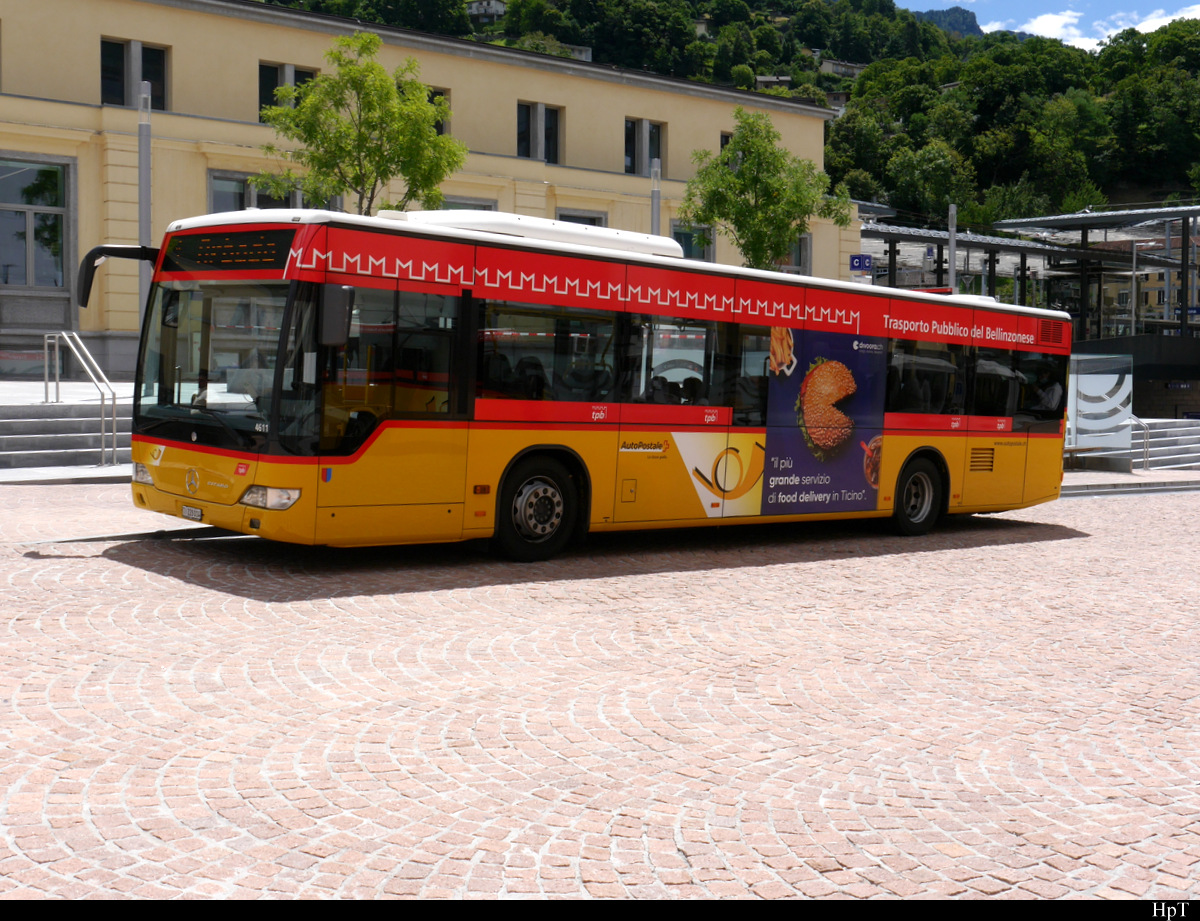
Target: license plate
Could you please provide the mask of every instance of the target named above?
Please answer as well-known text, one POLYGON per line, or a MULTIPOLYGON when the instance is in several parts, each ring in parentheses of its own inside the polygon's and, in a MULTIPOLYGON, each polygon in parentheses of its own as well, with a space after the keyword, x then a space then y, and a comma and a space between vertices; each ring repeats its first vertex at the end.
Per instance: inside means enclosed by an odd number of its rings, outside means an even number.
POLYGON ((202 521, 203 510, 200 508, 183 505, 181 508, 182 517, 194 521, 202 521))

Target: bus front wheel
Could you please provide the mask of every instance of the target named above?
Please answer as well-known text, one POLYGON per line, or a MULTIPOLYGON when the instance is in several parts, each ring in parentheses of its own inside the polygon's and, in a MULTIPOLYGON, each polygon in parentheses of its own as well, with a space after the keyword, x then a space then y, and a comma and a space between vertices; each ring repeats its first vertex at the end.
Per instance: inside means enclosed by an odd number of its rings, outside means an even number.
POLYGON ((897 483, 896 502, 893 519, 895 527, 900 534, 910 536, 925 534, 933 527, 941 513, 942 501, 942 482, 939 473, 930 461, 919 458, 911 461, 905 466, 897 483))
POLYGON ((524 562, 548 559, 561 551, 568 542, 574 529, 578 508, 577 491, 570 475, 562 464, 550 458, 533 458, 518 462, 505 478, 498 509, 495 543, 501 553, 511 559, 524 562))

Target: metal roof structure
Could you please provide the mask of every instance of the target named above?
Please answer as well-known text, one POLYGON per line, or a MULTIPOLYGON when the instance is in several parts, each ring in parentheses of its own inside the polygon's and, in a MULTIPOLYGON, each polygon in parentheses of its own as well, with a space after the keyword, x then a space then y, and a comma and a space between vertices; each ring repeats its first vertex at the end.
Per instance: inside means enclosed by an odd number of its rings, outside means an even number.
MULTIPOLYGON (((1059 244, 964 232, 959 232, 955 235, 957 246, 988 251, 1054 257, 1070 260, 1101 262, 1130 266, 1132 262, 1132 255, 1117 251, 1067 246, 1059 244)), ((863 223, 861 236, 925 244, 948 245, 949 231, 933 230, 875 223, 863 223)), ((1174 266, 1174 261, 1143 253, 1137 261, 1144 266, 1174 266)), ((1200 207, 1195 210, 1200 215, 1200 207)))
POLYGON ((1017 232, 1037 230, 1056 231, 1108 229, 1200 217, 1200 205, 1194 205, 1106 211, 1083 211, 1067 214, 997 221, 993 226, 998 230, 1017 232))
MULTIPOLYGON (((1086 287, 1089 262, 1096 263, 1109 262, 1108 251, 1102 247, 1088 247, 1088 233, 1092 230, 1103 230, 1106 234, 1109 230, 1156 224, 1169 224, 1179 220, 1181 227, 1181 242, 1194 240, 1193 221, 1200 217, 1200 204, 1136 209, 1122 209, 1107 211, 1082 211, 1074 213, 998 221, 994 226, 998 229, 1010 231, 1077 231, 1080 235, 1080 247, 1088 252, 1087 260, 1080 263, 1081 286, 1086 287)), ((1177 265, 1181 281, 1178 335, 1186 337, 1191 333, 1188 324, 1189 309, 1190 245, 1179 245, 1179 255, 1176 261, 1157 261, 1162 257, 1143 256, 1140 261, 1145 265, 1177 265)), ((1084 320, 1083 332, 1086 333, 1090 307, 1085 302, 1082 313, 1084 320)), ((1135 248, 1131 242, 1131 255, 1135 248)))
MULTIPOLYGON (((1076 244, 969 233, 955 234, 958 250, 984 251, 990 291, 995 289, 996 266, 1002 255, 1007 255, 1007 268, 1017 280, 1018 301, 1025 301, 1026 262, 1029 257, 1045 257, 1043 280, 1049 275, 1078 277, 1079 306, 1075 322, 1077 351, 1092 353, 1114 351, 1133 356, 1134 374, 1140 379, 1195 379, 1200 373, 1200 331, 1200 326, 1189 308, 1190 246, 1181 245, 1171 258, 1139 250, 1139 240, 1153 236, 1161 246, 1164 237, 1170 253, 1171 224, 1181 224, 1176 241, 1197 239, 1190 231, 1192 221, 1200 221, 1200 203, 1179 206, 1082 212, 998 221, 993 225, 996 231, 1040 235, 1079 234, 1076 244), (1164 335, 1127 335, 1117 338, 1090 338, 1098 331, 1103 335, 1099 286, 1094 284, 1106 276, 1139 274, 1149 269, 1176 268, 1182 280, 1176 319, 1142 320, 1142 327, 1164 335), (1106 241, 1089 243, 1089 231, 1106 241), (1019 258, 1019 269, 1014 269, 1014 257, 1019 258)), ((862 238, 885 241, 890 284, 894 284, 900 243, 937 246, 937 285, 943 284, 942 249, 949 244, 949 233, 869 222, 862 225, 862 238)), ((1166 295, 1174 304, 1169 280, 1166 295)), ((1132 325, 1135 332, 1138 325, 1135 313, 1132 325)))

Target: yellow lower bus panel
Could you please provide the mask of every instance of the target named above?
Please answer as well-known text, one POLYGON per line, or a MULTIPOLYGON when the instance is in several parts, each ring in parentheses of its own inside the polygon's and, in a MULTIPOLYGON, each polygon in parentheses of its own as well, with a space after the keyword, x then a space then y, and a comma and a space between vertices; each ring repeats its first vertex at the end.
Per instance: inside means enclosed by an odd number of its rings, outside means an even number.
POLYGON ((674 432, 644 427, 626 430, 604 427, 532 431, 517 426, 399 427, 382 433, 363 457, 275 460, 137 438, 133 447, 133 461, 144 467, 153 483, 134 482, 133 495, 137 507, 221 528, 286 542, 339 546, 367 546, 487 538, 513 530, 514 477, 534 481, 565 475, 587 522, 571 521, 570 530, 617 531, 725 524, 838 520, 889 516, 901 500, 895 493, 906 464, 922 458, 936 471, 935 500, 950 514, 1018 508, 1057 499, 1061 484, 1062 436, 969 435, 916 432, 887 435, 880 456, 878 497, 874 510, 762 515, 761 435, 746 431, 674 432), (251 486, 299 492, 290 508, 272 509, 243 504, 251 486))

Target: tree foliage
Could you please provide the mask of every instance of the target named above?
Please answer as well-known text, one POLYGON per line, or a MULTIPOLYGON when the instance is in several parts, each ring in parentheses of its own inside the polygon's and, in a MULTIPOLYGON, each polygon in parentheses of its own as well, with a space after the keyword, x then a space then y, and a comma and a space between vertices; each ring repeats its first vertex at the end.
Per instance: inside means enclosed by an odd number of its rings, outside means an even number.
POLYGON ((404 193, 392 206, 401 209, 416 201, 431 209, 441 205, 440 183, 465 162, 466 146, 438 132, 450 113, 443 97, 431 98, 429 88, 419 81, 416 62, 411 60, 390 75, 375 59, 382 40, 372 33, 360 33, 339 39, 325 57, 333 70, 297 87, 280 87, 276 94, 279 105, 263 108, 262 119, 295 147, 267 145, 264 149, 289 165, 277 173, 262 173, 253 181, 278 197, 299 186, 309 201, 322 202, 339 195, 352 196, 357 213, 366 214, 382 204, 378 195, 396 177, 404 181, 404 193))
POLYGON ((848 197, 842 188, 832 197, 828 197, 829 178, 817 171, 812 162, 795 157, 779 145, 780 137, 767 114, 749 113, 740 107, 735 110, 736 130, 722 151, 716 157, 709 151, 697 151, 692 156, 699 169, 687 185, 679 219, 705 233, 705 228, 713 228, 729 237, 741 253, 747 267, 770 268, 785 259, 814 216, 830 219, 842 226, 848 225, 851 213, 848 197))
POLYGON ((468 35, 471 31, 471 25, 466 10, 466 0, 267 0, 273 4, 365 21, 445 35, 468 35))

